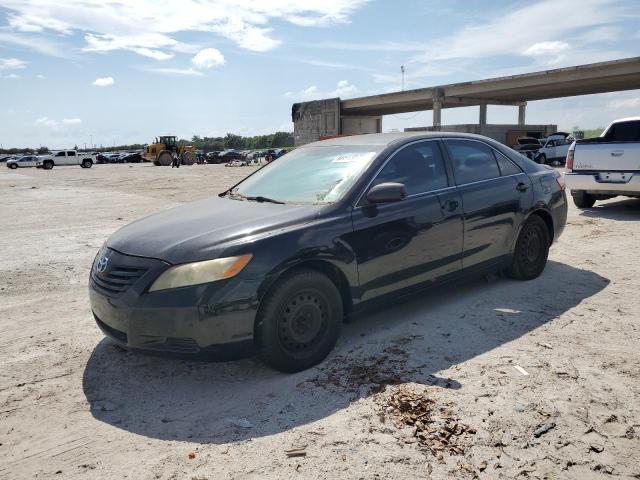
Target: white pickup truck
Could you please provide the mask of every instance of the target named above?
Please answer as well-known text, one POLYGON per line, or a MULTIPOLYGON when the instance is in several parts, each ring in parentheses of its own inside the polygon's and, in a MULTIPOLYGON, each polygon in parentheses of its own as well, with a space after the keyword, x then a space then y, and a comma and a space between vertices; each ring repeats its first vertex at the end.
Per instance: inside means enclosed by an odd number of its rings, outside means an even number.
POLYGON ((83 168, 91 168, 94 163, 96 163, 96 156, 88 153, 83 153, 72 150, 63 150, 54 152, 48 155, 43 155, 39 156, 36 166, 39 168, 47 169, 51 169, 55 166, 74 165, 79 165, 83 168))
POLYGON ((640 197, 640 117, 634 117, 617 120, 611 123, 600 137, 575 141, 571 146, 567 155, 565 181, 566 187, 570 189, 575 205, 579 208, 589 208, 593 206, 596 200, 603 200, 620 195, 625 196, 640 197))

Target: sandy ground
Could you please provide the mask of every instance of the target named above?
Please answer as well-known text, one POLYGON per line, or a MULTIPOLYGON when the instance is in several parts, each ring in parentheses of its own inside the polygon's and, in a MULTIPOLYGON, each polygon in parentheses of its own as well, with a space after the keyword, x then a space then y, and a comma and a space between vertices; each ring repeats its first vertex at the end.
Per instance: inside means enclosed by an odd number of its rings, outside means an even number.
POLYGON ((437 290, 346 324, 337 348, 321 366, 292 376, 278 373, 251 359, 225 363, 187 362, 126 353, 106 341, 93 322, 87 299, 87 280, 92 259, 107 236, 117 228, 145 214, 217 193, 251 170, 207 165, 173 169, 141 165, 100 165, 89 170, 73 167, 0 173, 0 479, 45 478, 86 479, 371 478, 640 478, 640 261, 640 200, 613 199, 581 213, 571 205, 567 230, 552 248, 549 263, 541 278, 523 283, 502 278, 480 279, 437 290), (429 422, 417 428, 429 438, 417 441, 411 426, 403 426, 403 404, 425 411, 429 422), (306 456, 288 457, 285 450, 301 448, 306 456))

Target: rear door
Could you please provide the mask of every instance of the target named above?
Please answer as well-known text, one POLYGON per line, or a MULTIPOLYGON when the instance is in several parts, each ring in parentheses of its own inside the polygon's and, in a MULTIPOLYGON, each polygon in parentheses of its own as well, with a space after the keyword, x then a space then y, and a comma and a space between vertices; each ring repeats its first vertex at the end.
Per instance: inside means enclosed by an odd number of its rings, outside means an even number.
POLYGON ((74 165, 78 164, 78 158, 75 151, 67 151, 66 154, 65 165, 74 165))
POLYGON ((345 238, 355 253, 358 267, 361 299, 366 300, 399 290, 436 280, 448 274, 461 269, 462 239, 463 230, 460 198, 447 171, 445 158, 439 140, 417 141, 403 147, 392 155, 367 188, 352 213, 354 231, 345 238), (392 203, 369 205, 366 200, 366 193, 371 187, 384 182, 404 183, 408 194, 404 200, 392 203))
POLYGON ((478 267, 486 263, 498 262, 509 254, 519 227, 532 200, 532 187, 530 178, 514 163, 505 156, 485 143, 477 140, 459 139, 445 139, 445 143, 458 189, 461 194, 464 225, 463 268, 478 267))

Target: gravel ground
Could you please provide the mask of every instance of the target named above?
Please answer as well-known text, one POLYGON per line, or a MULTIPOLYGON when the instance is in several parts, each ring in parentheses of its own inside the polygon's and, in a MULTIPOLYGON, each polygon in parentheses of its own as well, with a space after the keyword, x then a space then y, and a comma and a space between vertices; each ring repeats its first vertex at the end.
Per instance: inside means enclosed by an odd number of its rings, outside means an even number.
POLYGON ((254 359, 225 363, 188 362, 127 353, 107 342, 92 321, 87 295, 88 269, 98 248, 113 230, 148 213, 220 192, 252 169, 205 165, 173 169, 141 165, 99 165, 89 170, 73 167, 0 171, 0 413, 0 479, 45 478, 85 479, 370 478, 640 478, 640 294, 640 200, 614 199, 582 212, 570 206, 567 230, 551 251, 549 264, 541 277, 526 284, 502 278, 477 279, 431 292, 360 318, 345 326, 337 348, 321 366, 289 376, 270 370, 254 359))

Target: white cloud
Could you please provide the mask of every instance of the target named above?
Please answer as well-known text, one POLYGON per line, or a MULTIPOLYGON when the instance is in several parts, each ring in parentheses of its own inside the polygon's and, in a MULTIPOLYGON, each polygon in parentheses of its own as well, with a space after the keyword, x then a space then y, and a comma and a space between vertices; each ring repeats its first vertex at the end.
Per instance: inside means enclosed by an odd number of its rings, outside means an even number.
POLYGON ((281 41, 276 36, 278 31, 269 25, 274 21, 282 21, 305 27, 322 26, 348 22, 351 15, 370 0, 325 0, 321 1, 279 0, 244 0, 239 2, 234 0, 184 0, 177 2, 150 0, 126 1, 118 0, 87 1, 82 0, 0 0, 0 5, 9 11, 8 16, 9 29, 14 32, 67 34, 84 33, 86 44, 83 51, 100 52, 119 50, 127 50, 149 57, 162 60, 170 58, 171 52, 194 53, 195 47, 175 40, 174 35, 183 32, 214 32, 233 41, 242 48, 254 51, 266 51, 277 47, 281 41))
POLYGON ((351 84, 346 80, 342 80, 337 83, 335 89, 327 91, 322 91, 315 85, 298 92, 293 92, 289 91, 284 94, 285 97, 297 100, 314 100, 326 98, 331 98, 335 97, 346 98, 352 97, 358 93, 359 93, 359 89, 355 85, 351 84))
POLYGON ((17 58, 0 58, 0 70, 18 69, 22 69, 26 67, 27 62, 17 58))
POLYGON ((202 69, 209 69, 220 66, 224 65, 225 61, 224 57, 220 51, 214 48, 207 48, 200 51, 192 58, 192 62, 197 68, 202 69))
POLYGON ((66 118, 62 120, 62 123, 65 125, 77 125, 82 123, 82 120, 79 118, 66 118))
POLYGON ((557 65, 566 59, 567 54, 571 48, 568 43, 561 41, 545 41, 533 44, 523 51, 523 55, 533 57, 542 65, 557 65))
POLYGON ((34 123, 35 126, 40 126, 49 128, 54 129, 58 127, 58 122, 45 116, 37 119, 34 123))
POLYGON ((105 77, 101 78, 97 78, 93 83, 92 81, 92 85, 102 87, 113 85, 115 82, 113 78, 114 77, 105 77))
POLYGON ((16 73, 12 73, 7 75, 3 78, 12 79, 17 79, 21 78, 20 75, 14 74, 16 73))
POLYGON ((153 73, 157 73, 165 75, 184 76, 203 76, 204 74, 200 71, 190 68, 183 69, 181 68, 175 68, 153 67, 143 67, 142 70, 153 73))
POLYGON ((633 110, 637 111, 640 110, 640 96, 636 96, 638 97, 630 98, 626 99, 614 100, 608 103, 608 108, 616 110, 633 110))
POLYGON ((40 74, 36 75, 36 78, 39 79, 46 79, 46 77, 44 75, 40 74))

